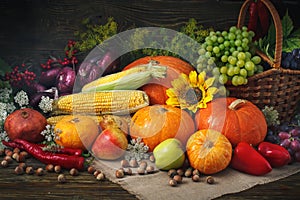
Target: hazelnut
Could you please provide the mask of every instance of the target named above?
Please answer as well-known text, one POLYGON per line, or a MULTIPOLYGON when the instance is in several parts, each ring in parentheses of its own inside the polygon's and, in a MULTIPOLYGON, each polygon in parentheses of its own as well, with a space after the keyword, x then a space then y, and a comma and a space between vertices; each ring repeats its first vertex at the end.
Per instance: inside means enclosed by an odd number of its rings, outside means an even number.
POLYGON ((177 174, 181 176, 185 175, 184 174, 184 170, 182 169, 177 169, 177 174))
POLYGON ((18 166, 17 166, 14 171, 16 171, 14 172, 18 175, 20 175, 24 173, 24 169, 22 167, 18 166))
POLYGON ((189 168, 185 171, 184 176, 187 177, 191 177, 192 175, 192 168, 189 168))
POLYGON ((72 168, 72 170, 71 168, 69 172, 71 176, 75 176, 79 175, 79 173, 77 169, 76 168, 72 168))
POLYGON ((206 178, 206 182, 209 184, 214 184, 215 182, 214 178, 211 176, 207 176, 206 178))
POLYGON ((98 177, 96 176, 102 172, 98 170, 95 170, 93 174, 95 177, 98 177))
POLYGON ((119 169, 115 171, 115 174, 116 178, 123 178, 124 176, 124 171, 121 169, 119 169))
POLYGON ((147 166, 146 168, 146 172, 149 174, 154 173, 154 167, 152 166, 147 166))
POLYGON ((66 178, 64 174, 59 174, 57 178, 58 182, 61 183, 65 183, 66 182, 66 178))
POLYGON ((47 166, 46 164, 45 170, 48 172, 53 172, 54 170, 54 165, 52 164, 48 164, 47 166))
POLYGON ((42 176, 44 173, 44 169, 42 168, 37 168, 36 173, 38 176, 42 176))
POLYGON ((8 156, 12 156, 13 152, 9 149, 5 149, 5 155, 8 156))
POLYGON ((21 162, 25 162, 25 156, 22 154, 18 154, 18 155, 15 160, 20 163, 21 162))
POLYGON ((137 173, 140 175, 144 175, 145 173, 145 169, 140 167, 137 169, 137 173))
POLYGON ((128 160, 124 159, 122 160, 121 160, 120 164, 121 162, 121 167, 124 167, 125 168, 130 166, 128 160))
POLYGON ((7 160, 2 160, 1 162, 1 166, 5 168, 6 167, 8 167, 8 163, 9 164, 7 160))
POLYGON ((195 182, 199 182, 200 180, 200 176, 196 174, 192 176, 192 180, 195 182))
POLYGON ((127 175, 132 175, 132 169, 130 168, 124 168, 124 174, 127 175))
POLYGON ((97 180, 101 181, 105 180, 105 176, 104 173, 99 173, 96 178, 97 180))
POLYGON ((25 171, 27 175, 28 174, 30 175, 34 174, 34 172, 33 167, 29 166, 30 167, 26 167, 25 171))
POLYGON ((200 177, 200 171, 198 169, 194 169, 192 173, 192 175, 199 175, 200 177))
POLYGON ((56 165, 55 167, 54 165, 54 170, 56 173, 60 173, 61 171, 62 170, 60 165, 56 165))
POLYGON ((19 162, 19 166, 23 168, 24 170, 27 166, 25 162, 21 162, 20 164, 19 162))
POLYGON ((13 158, 11 159, 17 160, 19 156, 19 153, 15 153, 17 152, 13 153, 11 157, 13 158))
POLYGON ((133 167, 134 168, 138 167, 138 163, 136 159, 131 159, 129 162, 130 167, 133 167))
POLYGON ((169 185, 173 187, 177 186, 177 184, 176 180, 172 179, 169 180, 169 185))
POLYGON ((20 149, 16 147, 16 148, 13 149, 13 152, 16 153, 20 153, 20 149))
POLYGON ((146 161, 142 161, 139 163, 139 167, 144 169, 145 170, 147 166, 148 165, 146 161))
POLYGON ((93 174, 96 170, 93 166, 89 166, 87 169, 87 171, 89 174, 93 174))
POLYGON ((155 158, 153 154, 149 156, 149 161, 151 162, 155 162, 155 158))
POLYGON ((169 177, 173 178, 173 176, 177 175, 177 171, 174 169, 170 169, 167 174, 168 174, 169 177))
POLYGON ((182 183, 182 176, 178 175, 176 175, 172 178, 178 183, 182 183))
POLYGON ((23 156, 24 156, 25 159, 29 157, 29 154, 25 151, 21 151, 19 154, 23 156))

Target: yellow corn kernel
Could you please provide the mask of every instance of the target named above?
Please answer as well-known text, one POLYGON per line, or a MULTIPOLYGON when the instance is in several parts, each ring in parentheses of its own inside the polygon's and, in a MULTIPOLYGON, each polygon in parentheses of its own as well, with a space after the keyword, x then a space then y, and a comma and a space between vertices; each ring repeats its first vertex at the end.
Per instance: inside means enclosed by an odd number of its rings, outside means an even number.
POLYGON ((153 61, 148 64, 145 64, 134 67, 127 70, 108 75, 97 79, 83 86, 82 92, 91 92, 107 90, 133 90, 137 89, 146 84, 153 78, 165 78, 167 71, 167 67, 159 65, 153 61))
POLYGON ((95 115, 112 114, 120 114, 120 115, 132 113, 145 106, 149 105, 149 99, 147 95, 144 91, 136 90, 112 90, 108 91, 101 91, 93 93, 79 93, 63 96, 58 99, 54 102, 53 109, 53 113, 68 114, 91 114, 95 115))

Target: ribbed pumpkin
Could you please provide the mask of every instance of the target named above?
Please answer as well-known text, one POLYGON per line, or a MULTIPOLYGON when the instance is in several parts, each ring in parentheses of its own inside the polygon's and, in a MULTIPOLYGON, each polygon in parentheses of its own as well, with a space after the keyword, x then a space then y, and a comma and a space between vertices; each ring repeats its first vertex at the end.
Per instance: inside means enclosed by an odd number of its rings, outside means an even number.
POLYGON ((230 142, 224 135, 217 131, 210 129, 202 129, 204 130, 199 130, 192 135, 188 140, 186 145, 186 149, 189 162, 192 167, 199 170, 201 173, 208 174, 213 174, 221 171, 226 168, 229 164, 231 160, 232 154, 232 147, 230 142))
POLYGON ((179 139, 184 146, 190 135, 195 132, 195 127, 194 122, 191 116, 185 111, 179 108, 174 107, 166 105, 152 105, 143 108, 137 111, 133 116, 130 123, 130 133, 131 137, 135 138, 140 137, 143 141, 149 147, 149 151, 153 151, 156 146, 163 141, 169 138, 175 138, 179 139))
POLYGON ((229 164, 231 159, 232 153, 232 147, 228 139, 224 135, 217 131, 210 129, 202 129, 204 130, 199 130, 192 135, 188 140, 186 146, 186 150, 190 165, 194 168, 199 170, 201 173, 208 174, 214 174, 221 171, 226 168, 229 164))
POLYGON ((56 136, 55 142, 59 145, 64 147, 73 148, 77 148, 85 150, 89 150, 94 141, 98 135, 99 133, 99 128, 96 122, 91 118, 87 116, 81 116, 69 115, 65 117, 58 121, 54 128, 54 131, 57 137, 56 136))
POLYGON ((229 140, 234 148, 239 142, 243 141, 255 146, 264 140, 267 132, 267 124, 264 115, 259 108, 249 101, 230 97, 227 98, 218 98, 207 104, 207 108, 201 109, 196 113, 195 118, 195 123, 198 129, 213 129, 218 131, 225 135, 229 140))
POLYGON ((136 66, 144 64, 148 64, 151 60, 157 61, 160 65, 166 66, 168 67, 167 71, 167 75, 166 78, 151 81, 151 83, 147 84, 141 88, 142 90, 146 92, 149 97, 151 105, 156 104, 165 104, 166 99, 167 101, 166 89, 170 87, 171 85, 171 81, 177 78, 180 73, 182 73, 189 74, 189 72, 195 69, 188 63, 178 58, 170 56, 148 56, 138 59, 126 66, 123 70, 126 70, 136 66))

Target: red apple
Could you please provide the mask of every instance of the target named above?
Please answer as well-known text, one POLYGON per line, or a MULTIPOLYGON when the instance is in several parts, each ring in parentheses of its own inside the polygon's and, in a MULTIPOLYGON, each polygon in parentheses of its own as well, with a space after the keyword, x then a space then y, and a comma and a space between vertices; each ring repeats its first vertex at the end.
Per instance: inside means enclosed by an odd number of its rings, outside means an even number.
POLYGON ((119 158, 124 155, 125 152, 128 145, 128 141, 124 133, 121 129, 114 127, 109 127, 104 130, 101 133, 96 139, 93 145, 91 150, 94 156, 99 159, 111 160, 115 160, 119 158))

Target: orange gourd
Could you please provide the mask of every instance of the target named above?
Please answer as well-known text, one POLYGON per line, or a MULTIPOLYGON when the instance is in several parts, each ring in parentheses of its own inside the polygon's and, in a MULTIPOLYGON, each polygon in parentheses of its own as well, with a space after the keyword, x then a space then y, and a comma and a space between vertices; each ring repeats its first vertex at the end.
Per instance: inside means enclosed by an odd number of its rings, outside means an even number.
POLYGON ((160 65, 167 66, 167 74, 166 78, 150 81, 152 82, 145 85, 141 88, 141 89, 146 92, 149 97, 150 103, 150 105, 157 104, 164 104, 167 99, 166 90, 167 88, 171 87, 171 81, 177 78, 180 73, 190 74, 189 73, 194 70, 196 70, 190 64, 178 58, 170 56, 147 56, 142 58, 138 59, 126 66, 123 70, 126 70, 136 66, 144 64, 148 64, 151 60, 157 61, 160 65))
POLYGON ((130 133, 131 137, 135 138, 140 137, 145 144, 149 147, 149 151, 153 151, 156 146, 163 141, 169 138, 175 138, 179 139, 184 146, 190 135, 195 132, 195 127, 194 122, 191 116, 185 111, 179 108, 174 107, 166 105, 152 105, 143 108, 137 111, 133 116, 130 123, 130 133))
POLYGON ((76 148, 85 150, 89 150, 99 133, 99 127, 95 121, 91 118, 87 116, 75 116, 71 115, 65 117, 58 121, 54 128, 54 131, 57 137, 56 137, 55 141, 58 145, 69 148, 76 148))
POLYGON ((195 123, 198 129, 213 129, 218 131, 225 135, 229 140, 234 147, 240 142, 246 142, 254 146, 258 145, 259 143, 263 141, 267 133, 267 124, 264 115, 259 108, 249 101, 245 100, 238 99, 231 97, 226 98, 218 98, 209 103, 205 109, 201 109, 196 113, 195 118, 195 123))
POLYGON ((204 130, 199 130, 192 135, 188 140, 186 146, 187 156, 190 164, 192 168, 198 169, 201 173, 208 174, 214 174, 223 170, 228 166, 231 160, 232 154, 232 147, 230 142, 224 135, 217 131, 210 129, 202 129, 204 130))

